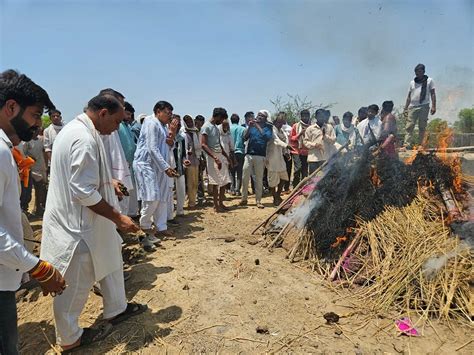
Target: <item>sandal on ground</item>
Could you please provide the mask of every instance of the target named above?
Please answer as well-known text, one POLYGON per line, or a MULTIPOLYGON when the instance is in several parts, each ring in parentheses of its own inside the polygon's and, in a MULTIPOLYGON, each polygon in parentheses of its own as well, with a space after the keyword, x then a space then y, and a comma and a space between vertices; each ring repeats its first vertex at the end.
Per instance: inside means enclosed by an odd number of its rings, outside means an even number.
POLYGON ((111 333, 113 326, 109 323, 105 323, 96 328, 84 328, 83 333, 80 339, 80 344, 72 348, 62 351, 61 354, 70 354, 84 347, 96 342, 100 341, 104 339, 111 333))
POLYGON ((266 207, 261 203, 257 203, 256 207, 257 205, 257 208, 262 209, 266 207))
POLYGON ((247 200, 242 200, 239 202, 239 206, 247 206, 248 203, 247 200))
POLYGON ((131 317, 138 315, 146 311, 149 308, 145 305, 136 303, 127 303, 127 307, 126 310, 108 321, 111 324, 115 326, 116 325, 130 318, 131 317))

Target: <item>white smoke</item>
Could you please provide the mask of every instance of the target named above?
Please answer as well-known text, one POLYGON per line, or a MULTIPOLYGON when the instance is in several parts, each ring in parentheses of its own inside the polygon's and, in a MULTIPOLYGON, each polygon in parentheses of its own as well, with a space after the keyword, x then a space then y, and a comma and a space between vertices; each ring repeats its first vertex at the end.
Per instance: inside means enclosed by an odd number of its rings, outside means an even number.
POLYGON ((295 207, 290 209, 290 211, 284 215, 279 215, 274 223, 275 228, 283 228, 286 224, 290 222, 294 225, 299 229, 302 229, 305 225, 310 215, 313 210, 321 205, 321 199, 318 191, 315 195, 307 199, 299 205, 295 207))
POLYGON ((449 260, 457 255, 464 250, 472 247, 465 242, 461 242, 455 249, 448 253, 440 256, 436 256, 431 258, 426 261, 423 267, 422 271, 424 275, 427 280, 432 280, 436 275, 446 264, 449 260))

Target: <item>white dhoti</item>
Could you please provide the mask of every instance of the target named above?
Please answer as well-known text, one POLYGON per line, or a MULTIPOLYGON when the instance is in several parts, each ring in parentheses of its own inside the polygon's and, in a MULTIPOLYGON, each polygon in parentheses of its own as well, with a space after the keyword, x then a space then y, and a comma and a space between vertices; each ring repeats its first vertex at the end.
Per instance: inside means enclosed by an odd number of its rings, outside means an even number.
MULTIPOLYGON (((64 277, 68 286, 62 294, 55 297, 53 303, 53 307, 56 326, 56 337, 59 345, 70 345, 77 341, 82 335, 83 329, 79 327, 79 317, 87 301, 91 289, 95 281, 94 274, 94 269, 91 255, 87 246, 84 242, 80 242, 75 251, 64 277)), ((116 316, 126 310, 127 304, 123 274, 123 267, 105 277, 99 281, 101 292, 103 296, 103 318, 108 319, 116 316)))
POLYGON ((217 185, 218 187, 222 187, 227 185, 231 182, 228 165, 228 161, 222 153, 213 153, 219 159, 222 164, 221 170, 219 170, 215 161, 209 156, 207 156, 207 172, 209 181, 209 185, 217 185))
POLYGON ((184 215, 184 203, 186 194, 186 190, 185 175, 183 175, 175 179, 176 195, 176 212, 177 216, 184 215))
POLYGON ((130 194, 128 201, 129 199, 128 210, 128 216, 133 217, 137 216, 139 213, 138 197, 137 194, 136 184, 133 186, 135 187, 133 190, 129 191, 129 196, 130 194))
POLYGON ((168 206, 169 205, 168 201, 142 201, 142 205, 140 221, 140 227, 145 230, 153 228, 152 227, 153 222, 157 230, 162 231, 167 230, 167 226, 168 206))
POLYGON ((280 183, 282 181, 287 181, 289 180, 287 171, 271 171, 267 170, 267 174, 268 186, 271 188, 277 187, 280 183))

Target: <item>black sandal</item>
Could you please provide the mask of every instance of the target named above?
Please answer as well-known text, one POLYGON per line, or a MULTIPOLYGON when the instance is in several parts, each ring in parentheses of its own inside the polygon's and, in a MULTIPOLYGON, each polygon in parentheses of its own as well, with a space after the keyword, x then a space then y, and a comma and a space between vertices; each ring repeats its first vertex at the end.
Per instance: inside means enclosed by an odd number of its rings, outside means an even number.
POLYGON ((127 303, 127 307, 126 310, 115 317, 109 320, 108 322, 114 326, 130 318, 131 317, 138 315, 144 312, 148 309, 147 305, 140 304, 134 303, 127 303))
POLYGON ((91 344, 102 340, 106 338, 111 332, 113 328, 112 324, 106 323, 100 325, 100 326, 96 328, 84 328, 83 333, 80 339, 81 340, 79 345, 73 348, 68 349, 61 352, 61 354, 70 354, 82 348, 91 344))

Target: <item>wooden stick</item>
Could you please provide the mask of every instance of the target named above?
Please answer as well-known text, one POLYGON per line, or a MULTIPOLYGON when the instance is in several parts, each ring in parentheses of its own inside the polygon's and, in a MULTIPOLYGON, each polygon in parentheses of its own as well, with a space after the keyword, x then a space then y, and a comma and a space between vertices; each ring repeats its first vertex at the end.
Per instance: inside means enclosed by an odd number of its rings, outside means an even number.
POLYGON ((184 333, 184 335, 189 335, 193 334, 209 329, 216 327, 222 326, 226 326, 222 324, 216 324, 214 325, 213 325, 202 328, 199 329, 188 333, 184 333))
POLYGON ((454 350, 457 351, 458 351, 462 349, 474 341, 474 339, 472 339, 470 340, 464 344, 459 347, 454 350))
POLYGON ((269 245, 268 248, 269 249, 273 247, 280 238, 282 235, 288 228, 291 223, 291 221, 290 221, 286 223, 282 229, 272 241, 269 245))
POLYGON ((344 251, 335 266, 329 277, 329 280, 332 281, 334 280, 336 276, 339 269, 347 256, 352 252, 359 240, 362 234, 362 230, 359 230, 358 232, 349 245, 344 251))
POLYGON ((346 148, 349 143, 349 140, 347 143, 339 148, 336 153, 327 160, 317 169, 311 174, 302 180, 300 182, 292 191, 285 200, 281 202, 274 212, 266 219, 262 222, 253 230, 251 234, 254 234, 257 230, 263 226, 265 226, 270 219, 284 208, 290 200, 292 198, 302 190, 307 182, 311 180, 315 176, 331 162, 335 159, 344 148, 346 148))
POLYGON ((305 234, 305 229, 303 228, 298 235, 298 238, 294 246, 289 255, 289 258, 290 262, 293 262, 295 255, 299 248, 303 237, 304 232, 305 234))

